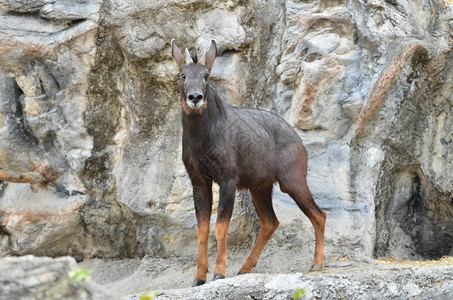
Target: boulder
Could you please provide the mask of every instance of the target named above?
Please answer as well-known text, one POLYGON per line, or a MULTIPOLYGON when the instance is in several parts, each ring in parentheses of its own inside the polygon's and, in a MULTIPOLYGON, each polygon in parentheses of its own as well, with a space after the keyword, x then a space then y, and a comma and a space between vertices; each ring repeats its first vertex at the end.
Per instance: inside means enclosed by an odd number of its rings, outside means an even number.
POLYGON ((69 272, 77 269, 76 261, 70 257, 63 257, 55 259, 44 257, 36 257, 29 255, 30 256, 1 258, 0 261, 0 299, 24 299, 37 300, 78 299, 91 300, 120 299, 113 294, 106 291, 101 287, 92 281, 88 279, 76 281, 71 281, 68 276, 69 272))

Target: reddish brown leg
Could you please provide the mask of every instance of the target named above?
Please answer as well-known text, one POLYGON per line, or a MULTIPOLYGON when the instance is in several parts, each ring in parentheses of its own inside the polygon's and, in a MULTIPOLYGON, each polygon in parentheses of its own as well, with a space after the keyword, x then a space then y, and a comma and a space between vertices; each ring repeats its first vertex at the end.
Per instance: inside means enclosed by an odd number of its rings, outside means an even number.
POLYGON ((311 270, 316 271, 322 270, 324 266, 324 242, 325 228, 326 216, 325 212, 320 209, 314 200, 305 181, 301 185, 299 182, 299 186, 288 191, 288 193, 295 201, 299 207, 309 219, 314 227, 316 244, 315 245, 315 250, 314 259, 312 263, 311 270))
POLYGON ((222 279, 225 277, 226 271, 227 262, 226 245, 227 234, 229 225, 229 221, 222 222, 217 222, 216 225, 217 250, 216 265, 214 272, 214 280, 218 279, 222 279))
POLYGON ((198 226, 197 234, 198 240, 198 256, 197 271, 192 286, 198 286, 204 284, 206 281, 206 276, 208 269, 208 245, 210 226, 210 218, 212 210, 212 182, 197 182, 198 186, 194 181, 192 183, 194 187, 193 189, 194 201, 198 226))
POLYGON ((225 278, 227 262, 226 246, 228 229, 233 209, 235 197, 236 187, 236 181, 232 180, 224 181, 220 186, 220 195, 217 219, 216 224, 217 252, 216 262, 216 266, 214 272, 214 280, 221 279, 225 278))
POLYGON ((209 219, 203 219, 198 225, 198 229, 197 233, 198 239, 198 256, 197 271, 195 277, 194 286, 202 284, 206 282, 206 276, 208 269, 209 265, 208 260, 208 248, 209 232, 210 228, 209 219))
POLYGON ((252 200, 259 219, 261 224, 260 227, 260 232, 258 238, 254 247, 251 253, 246 261, 240 269, 239 274, 250 273, 258 261, 262 252, 272 235, 275 231, 279 225, 279 223, 272 206, 272 185, 263 189, 257 190, 251 190, 252 200))
POLYGON ((325 212, 318 207, 312 196, 306 181, 307 167, 307 152, 303 146, 296 147, 289 147, 285 150, 287 161, 291 161, 291 164, 280 165, 278 177, 278 181, 282 191, 288 193, 311 222, 314 228, 316 240, 314 258, 312 263, 311 270, 322 270, 324 266, 324 240, 326 217, 325 212))

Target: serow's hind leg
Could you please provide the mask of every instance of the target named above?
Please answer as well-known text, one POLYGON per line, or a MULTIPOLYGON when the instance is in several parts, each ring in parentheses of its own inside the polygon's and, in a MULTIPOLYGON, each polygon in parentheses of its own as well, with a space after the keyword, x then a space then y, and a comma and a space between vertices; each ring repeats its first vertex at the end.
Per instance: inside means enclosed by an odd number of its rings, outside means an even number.
POLYGON ((299 207, 303 212, 309 219, 314 227, 316 244, 315 245, 315 250, 314 257, 311 268, 311 271, 321 271, 324 267, 324 241, 325 233, 326 213, 322 210, 319 207, 314 200, 309 189, 307 184, 304 179, 303 184, 299 184, 297 188, 289 190, 288 193, 294 200, 299 207))
POLYGON ((258 238, 254 247, 251 253, 241 268, 238 274, 243 274, 250 273, 258 261, 262 252, 266 245, 269 240, 279 225, 279 223, 272 206, 272 185, 263 189, 255 190, 250 190, 251 194, 253 203, 255 207, 258 217, 260 221, 260 232, 258 238))
POLYGON ((286 172, 282 172, 282 175, 279 179, 279 183, 282 191, 288 193, 298 206, 309 219, 314 227, 316 244, 315 249, 314 257, 311 268, 312 271, 318 271, 323 269, 324 265, 324 239, 325 233, 326 213, 322 210, 319 207, 314 200, 306 181, 306 167, 297 165, 292 169, 290 169, 286 172))

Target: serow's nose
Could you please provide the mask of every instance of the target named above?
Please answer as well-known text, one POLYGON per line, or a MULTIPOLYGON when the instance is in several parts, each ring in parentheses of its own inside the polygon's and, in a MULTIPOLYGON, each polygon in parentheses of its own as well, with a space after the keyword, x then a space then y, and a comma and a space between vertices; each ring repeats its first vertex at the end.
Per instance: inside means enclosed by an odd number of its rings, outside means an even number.
POLYGON ((197 92, 193 92, 189 94, 188 99, 194 103, 196 105, 199 101, 203 99, 203 95, 201 93, 197 92))

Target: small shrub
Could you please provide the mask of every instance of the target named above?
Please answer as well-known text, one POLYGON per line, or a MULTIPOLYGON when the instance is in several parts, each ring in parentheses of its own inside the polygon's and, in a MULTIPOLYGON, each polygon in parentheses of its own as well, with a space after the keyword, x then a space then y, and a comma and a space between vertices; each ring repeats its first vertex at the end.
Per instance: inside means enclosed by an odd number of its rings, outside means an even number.
POLYGON ((153 291, 144 291, 140 297, 139 296, 139 300, 152 300, 158 295, 157 292, 153 291))
POLYGON ((68 273, 69 281, 70 283, 77 282, 81 282, 81 284, 79 292, 79 299, 82 299, 82 294, 84 290, 84 284, 85 280, 87 280, 91 279, 91 271, 88 270, 83 268, 79 268, 79 269, 69 271, 68 273))
POLYGON ((68 273, 68 278, 69 276, 70 283, 75 282, 82 282, 87 279, 91 279, 91 271, 81 268, 80 269, 72 270, 68 273))
POLYGON ((305 294, 306 294, 306 290, 303 288, 298 288, 300 289, 296 289, 296 291, 294 293, 294 300, 301 299, 303 299, 305 294))

